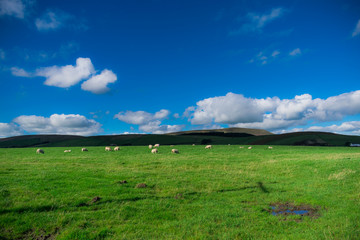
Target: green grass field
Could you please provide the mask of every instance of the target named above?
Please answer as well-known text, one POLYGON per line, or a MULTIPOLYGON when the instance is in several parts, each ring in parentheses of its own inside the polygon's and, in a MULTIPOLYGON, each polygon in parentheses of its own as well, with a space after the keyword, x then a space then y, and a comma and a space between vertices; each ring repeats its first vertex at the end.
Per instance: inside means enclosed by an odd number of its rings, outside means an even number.
POLYGON ((72 153, 64 153, 65 148, 44 148, 45 155, 36 154, 34 148, 14 149, 0 149, 0 239, 360 239, 360 148, 332 147, 298 147, 276 146, 271 151, 264 146, 255 146, 250 150, 234 145, 213 146, 212 150, 205 150, 203 146, 179 146, 180 154, 171 154, 171 146, 160 146, 158 154, 151 154, 148 147, 133 146, 123 147, 117 152, 105 152, 103 147, 89 147, 89 152, 81 152, 81 148, 71 147, 72 153), (318 212, 313 216, 288 215, 272 215, 270 205, 277 203, 312 206, 318 212), (147 188, 135 188, 138 183, 146 183, 147 188), (121 183, 124 179, 128 183, 121 183))

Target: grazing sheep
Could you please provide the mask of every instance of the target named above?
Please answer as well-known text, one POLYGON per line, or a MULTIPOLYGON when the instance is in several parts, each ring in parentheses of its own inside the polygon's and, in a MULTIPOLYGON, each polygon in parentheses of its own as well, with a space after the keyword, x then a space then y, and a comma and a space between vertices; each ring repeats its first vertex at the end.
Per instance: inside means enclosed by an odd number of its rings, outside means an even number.
POLYGON ((72 151, 70 150, 64 150, 64 153, 70 153, 72 151))
POLYGON ((152 153, 158 153, 158 149, 154 148, 156 149, 152 149, 151 152, 152 153))
POLYGON ((269 146, 268 145, 268 149, 273 149, 273 147, 269 146))
POLYGON ((241 146, 238 148, 242 149, 245 147, 241 146))
POLYGON ((204 148, 207 149, 211 149, 212 147, 212 145, 208 145, 204 148))
POLYGON ((119 148, 118 146, 114 148, 114 151, 119 151, 120 150, 120 146, 119 148))
POLYGON ((192 144, 192 146, 195 146, 195 144, 192 144))
POLYGON ((177 149, 172 149, 171 152, 177 154, 179 153, 179 150, 177 149))
POLYGON ((42 153, 40 154, 44 154, 44 150, 42 149, 37 149, 36 153, 38 154, 42 153))
POLYGON ((251 145, 249 148, 248 146, 248 149, 252 149, 251 145))
POLYGON ((155 144, 154 147, 159 147, 160 145, 159 144, 155 144))
POLYGON ((153 147, 153 145, 149 145, 149 149, 152 149, 153 147))
POLYGON ((105 151, 112 151, 111 147, 105 147, 105 151))
POLYGON ((81 151, 84 152, 89 150, 86 148, 82 148, 81 151))

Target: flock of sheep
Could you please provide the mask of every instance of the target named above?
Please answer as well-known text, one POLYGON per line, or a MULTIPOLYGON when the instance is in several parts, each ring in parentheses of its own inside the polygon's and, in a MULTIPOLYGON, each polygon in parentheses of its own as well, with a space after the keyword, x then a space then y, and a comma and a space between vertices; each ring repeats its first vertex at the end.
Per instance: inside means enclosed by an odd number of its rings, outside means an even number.
MULTIPOLYGON (((148 145, 149 149, 151 149, 151 153, 153 153, 155 154, 159 152, 158 149, 160 146, 160 144, 156 144, 154 145, 148 145)), ((111 147, 105 147, 105 151, 110 151, 114 150, 115 151, 119 151, 120 149, 121 148, 117 146, 116 148, 115 146, 113 150, 111 147)), ((42 149, 37 149, 36 153, 40 154, 44 154, 44 150, 42 149)), ((172 149, 171 152, 175 154, 178 154, 179 152, 179 150, 177 149, 172 149)), ((212 145, 207 145, 206 144, 205 149, 211 149, 212 147, 212 145)), ((81 151, 84 152, 89 150, 86 148, 82 148, 81 151)), ((65 153, 69 153, 72 151, 70 150, 64 150, 65 153)), ((268 145, 268 149, 273 149, 273 147, 269 146, 268 145)), ((249 149, 249 150, 253 148, 251 146, 247 148, 249 149)), ((240 146, 239 148, 245 148, 241 146, 240 146)), ((191 145, 194 146, 195 146, 195 144, 191 145)), ((171 146, 173 146, 172 144, 171 146)))

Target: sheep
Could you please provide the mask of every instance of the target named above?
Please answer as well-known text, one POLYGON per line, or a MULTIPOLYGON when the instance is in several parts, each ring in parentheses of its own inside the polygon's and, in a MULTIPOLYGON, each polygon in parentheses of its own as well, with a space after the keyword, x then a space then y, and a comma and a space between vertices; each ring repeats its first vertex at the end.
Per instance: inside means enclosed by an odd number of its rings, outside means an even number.
POLYGON ((159 147, 160 145, 159 144, 155 144, 154 147, 159 147))
POLYGON ((269 146, 268 145, 268 149, 273 149, 273 147, 269 146))
POLYGON ((81 151, 84 152, 89 150, 86 148, 82 148, 81 151))
POLYGON ((36 153, 38 154, 42 153, 40 154, 44 154, 44 150, 42 149, 37 149, 36 153))
POLYGON ((245 147, 241 146, 238 148, 242 149, 245 147))
POLYGON ((207 149, 211 149, 212 147, 212 145, 208 145, 204 148, 207 149))
POLYGON ((64 150, 64 153, 70 153, 72 151, 70 150, 64 150))
POLYGON ((105 147, 105 151, 112 151, 111 147, 105 147))
POLYGON ((120 146, 119 148, 118 146, 114 148, 114 151, 119 151, 120 150, 120 146))
POLYGON ((153 147, 153 145, 149 145, 149 149, 152 149, 153 147))
POLYGON ((158 149, 154 148, 156 149, 152 149, 151 152, 152 153, 158 153, 158 149))
POLYGON ((192 144, 192 146, 195 146, 195 144, 192 144))
POLYGON ((179 150, 177 149, 172 149, 171 152, 177 154, 179 153, 179 150))
POLYGON ((251 146, 247 148, 249 149, 249 150, 253 148, 251 146))

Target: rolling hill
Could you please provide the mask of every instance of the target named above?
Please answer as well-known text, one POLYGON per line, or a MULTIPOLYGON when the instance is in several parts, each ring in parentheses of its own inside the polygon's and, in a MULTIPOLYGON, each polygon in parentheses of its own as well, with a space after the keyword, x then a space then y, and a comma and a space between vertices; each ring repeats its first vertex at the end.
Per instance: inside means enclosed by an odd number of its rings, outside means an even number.
POLYGON ((354 136, 342 135, 325 132, 301 132, 281 134, 274 134, 265 130, 259 129, 231 128, 225 129, 187 131, 164 134, 140 134, 118 135, 90 136, 89 137, 69 135, 28 135, 5 138, 0 139, 0 148, 45 147, 60 147, 83 146, 104 146, 108 145, 117 146, 145 145, 157 143, 164 145, 199 144, 211 144, 218 145, 223 144, 262 145, 294 145, 317 146, 346 146, 350 143, 360 143, 360 136, 354 136))

